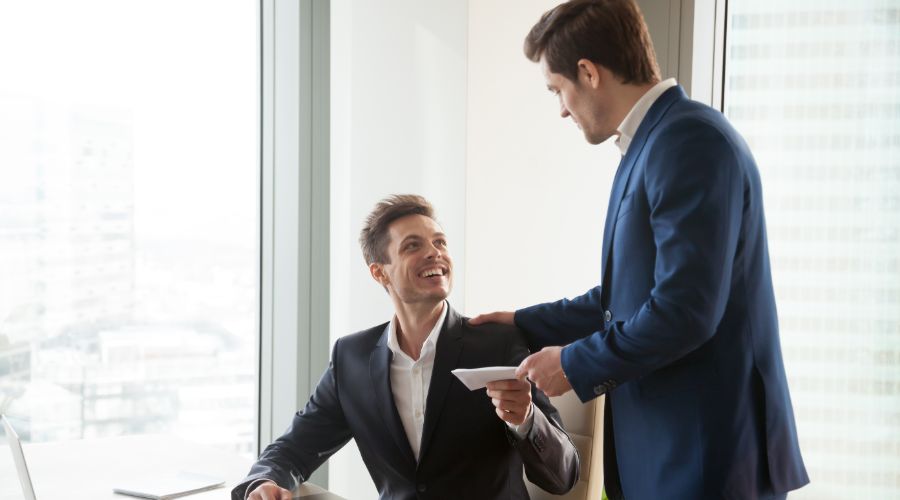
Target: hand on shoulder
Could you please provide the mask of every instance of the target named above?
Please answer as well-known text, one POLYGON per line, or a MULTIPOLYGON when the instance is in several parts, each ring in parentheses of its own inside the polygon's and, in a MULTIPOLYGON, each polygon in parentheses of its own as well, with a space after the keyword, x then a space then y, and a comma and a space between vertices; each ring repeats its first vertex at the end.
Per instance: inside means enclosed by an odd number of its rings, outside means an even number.
POLYGON ((514 325, 514 311, 498 311, 489 313, 481 314, 470 319, 469 323, 475 326, 488 323, 497 323, 510 325, 514 325))

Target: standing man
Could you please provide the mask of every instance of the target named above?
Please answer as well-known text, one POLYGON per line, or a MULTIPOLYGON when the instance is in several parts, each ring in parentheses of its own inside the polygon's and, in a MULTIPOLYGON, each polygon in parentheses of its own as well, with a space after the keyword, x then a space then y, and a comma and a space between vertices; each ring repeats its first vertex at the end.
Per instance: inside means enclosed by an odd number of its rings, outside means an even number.
POLYGON ((432 206, 419 195, 395 195, 380 201, 368 217, 359 239, 372 278, 385 289, 394 306, 392 320, 337 340, 330 363, 305 408, 294 416, 290 429, 264 450, 248 475, 232 492, 232 500, 288 500, 296 483, 301 482, 350 440, 354 439, 382 500, 528 499, 522 471, 536 485, 556 495, 568 492, 578 480, 579 457, 555 410, 546 397, 523 378, 490 382, 486 391, 470 391, 450 373, 455 368, 518 365, 529 353, 519 330, 502 325, 473 327, 446 302, 453 283, 453 264, 446 235, 434 218, 432 206))
POLYGON ((719 112, 689 99, 673 78, 662 82, 647 28, 633 0, 570 0, 545 13, 525 38, 525 56, 540 65, 549 90, 559 98, 562 118, 571 117, 591 145, 613 137, 622 155, 610 196, 602 249, 602 284, 575 298, 480 316, 473 323, 493 322, 514 323, 526 331, 533 352, 518 369, 550 396, 574 390, 582 402, 606 394, 604 441, 605 490, 611 499, 778 499, 809 482, 799 448, 780 346, 758 170, 746 143, 719 112))

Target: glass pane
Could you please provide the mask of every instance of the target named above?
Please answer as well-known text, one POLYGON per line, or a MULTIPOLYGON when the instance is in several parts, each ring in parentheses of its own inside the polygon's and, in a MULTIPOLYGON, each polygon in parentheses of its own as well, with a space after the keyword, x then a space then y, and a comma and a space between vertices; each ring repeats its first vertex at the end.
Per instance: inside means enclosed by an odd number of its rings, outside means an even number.
POLYGON ((259 202, 258 117, 258 14, 255 2, 82 0, 0 1, 0 247, 0 404, 26 440, 37 441, 144 433, 169 433, 247 453, 256 452, 256 345, 258 337, 259 202))
POLYGON ((822 1, 818 0, 730 0, 728 10, 724 112, 748 140, 758 160, 764 185, 770 247, 785 357, 804 457, 813 483, 790 497, 799 499, 900 498, 900 4, 895 0, 822 1))

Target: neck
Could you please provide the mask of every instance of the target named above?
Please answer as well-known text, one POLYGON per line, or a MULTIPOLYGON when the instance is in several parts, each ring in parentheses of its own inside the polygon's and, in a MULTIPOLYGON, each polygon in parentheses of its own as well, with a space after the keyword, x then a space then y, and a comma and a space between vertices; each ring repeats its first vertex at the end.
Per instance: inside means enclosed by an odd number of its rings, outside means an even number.
POLYGON ((616 123, 622 123, 629 112, 633 109, 635 105, 649 90, 659 83, 655 81, 650 83, 638 85, 628 84, 621 84, 617 82, 614 92, 616 97, 613 102, 618 104, 617 108, 615 111, 616 123))
POLYGON ((434 303, 422 303, 408 304, 395 301, 395 312, 397 320, 396 324, 397 328, 396 335, 401 349, 414 360, 418 359, 425 341, 439 319, 444 307, 444 300, 434 303))

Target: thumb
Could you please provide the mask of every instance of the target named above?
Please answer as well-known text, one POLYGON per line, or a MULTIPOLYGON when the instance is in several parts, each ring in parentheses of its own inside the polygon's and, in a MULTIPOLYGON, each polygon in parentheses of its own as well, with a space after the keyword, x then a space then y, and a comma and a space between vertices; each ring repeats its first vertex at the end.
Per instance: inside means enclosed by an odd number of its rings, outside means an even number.
POLYGON ((520 379, 524 379, 527 377, 530 366, 530 362, 533 355, 530 355, 523 360, 518 366, 515 373, 516 377, 520 379))
POLYGON ((293 496, 291 490, 281 489, 280 492, 279 500, 292 500, 293 496))

